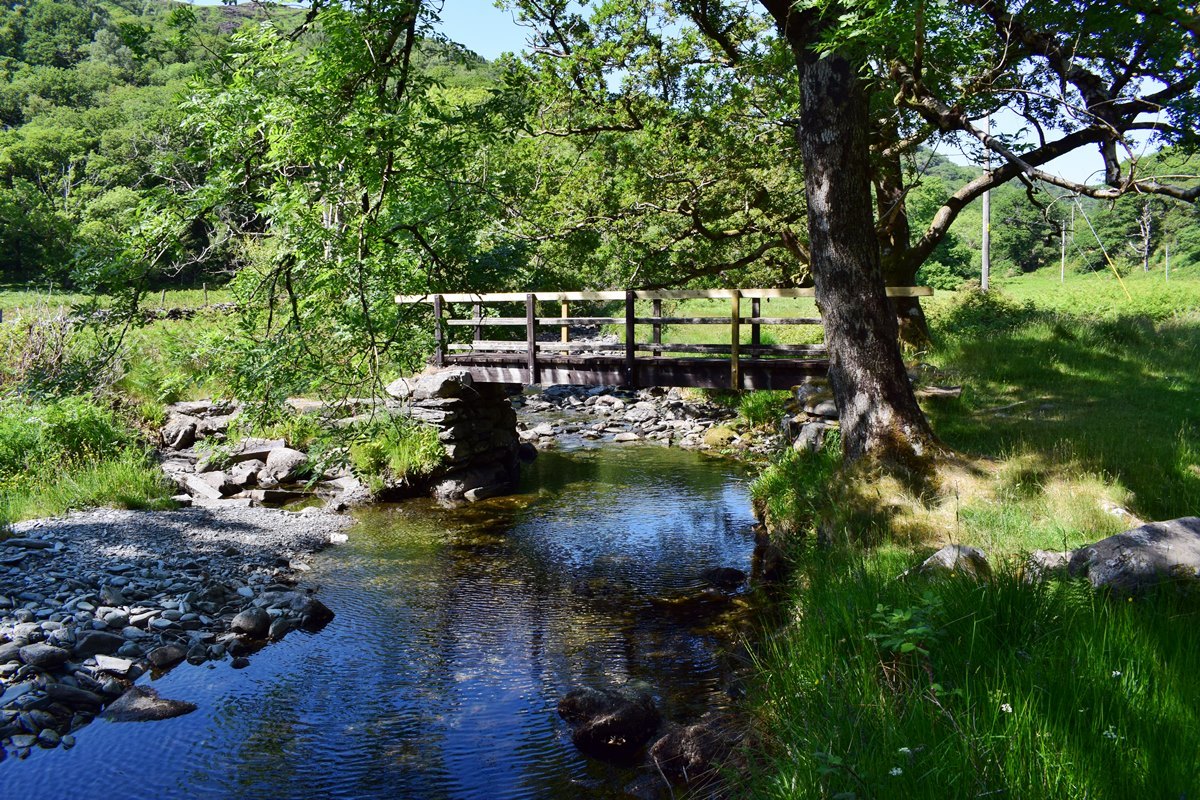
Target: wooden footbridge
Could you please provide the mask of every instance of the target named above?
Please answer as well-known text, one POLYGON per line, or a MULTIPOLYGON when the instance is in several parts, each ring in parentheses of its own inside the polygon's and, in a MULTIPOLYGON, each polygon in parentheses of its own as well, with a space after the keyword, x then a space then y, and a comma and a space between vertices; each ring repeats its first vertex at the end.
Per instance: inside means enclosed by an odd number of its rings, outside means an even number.
MULTIPOLYGON (((632 388, 658 386, 748 389, 786 389, 813 375, 825 375, 829 366, 824 344, 763 344, 763 326, 821 326, 818 316, 762 316, 762 303, 775 299, 814 297, 812 289, 762 289, 556 292, 406 295, 395 298, 399 304, 432 304, 435 345, 432 366, 468 368, 477 383, 615 385, 632 388), (728 341, 714 344, 663 343, 664 327, 686 325, 727 326, 728 341), (697 299, 726 300, 731 304, 728 316, 690 317, 663 315, 663 302, 697 299), (623 342, 571 341, 571 326, 607 326, 623 326, 623 342), (623 316, 571 316, 571 305, 585 304, 610 308, 620 301, 625 305, 623 316), (485 329, 506 331, 511 338, 484 338, 485 329), (649 327, 649 341, 637 342, 638 326, 649 327), (538 336, 542 328, 559 328, 559 337, 538 336), (556 314, 541 317, 539 311, 554 303, 556 314), (523 306, 523 316, 503 316, 506 307, 510 313, 523 306), (743 301, 749 301, 749 316, 743 316, 743 301), (749 343, 743 342, 745 328, 749 328, 749 343), (510 335, 523 327, 521 339, 510 335)), ((888 296, 930 296, 933 290, 923 287, 889 287, 888 296)))

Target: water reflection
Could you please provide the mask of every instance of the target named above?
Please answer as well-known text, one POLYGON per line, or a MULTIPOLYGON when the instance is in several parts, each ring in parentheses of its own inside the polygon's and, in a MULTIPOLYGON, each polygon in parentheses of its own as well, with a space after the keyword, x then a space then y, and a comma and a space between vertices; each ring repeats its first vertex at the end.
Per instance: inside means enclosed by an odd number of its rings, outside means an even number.
POLYGON ((182 666, 155 683, 162 695, 197 702, 199 711, 170 721, 139 724, 96 723, 80 732, 75 750, 37 752, 25 763, 0 763, 0 797, 76 797, 92 790, 116 797, 421 798, 620 797, 633 771, 579 757, 554 709, 558 699, 572 685, 645 680, 661 695, 666 716, 683 720, 724 699, 723 673, 715 653, 727 644, 712 611, 662 603, 700 586, 704 569, 731 566, 748 571, 752 546, 750 507, 742 474, 733 464, 673 450, 638 446, 542 455, 525 477, 526 494, 453 511, 418 500, 364 514, 349 543, 321 557, 316 575, 323 599, 338 615, 319 635, 298 632, 254 656, 247 670, 182 666))

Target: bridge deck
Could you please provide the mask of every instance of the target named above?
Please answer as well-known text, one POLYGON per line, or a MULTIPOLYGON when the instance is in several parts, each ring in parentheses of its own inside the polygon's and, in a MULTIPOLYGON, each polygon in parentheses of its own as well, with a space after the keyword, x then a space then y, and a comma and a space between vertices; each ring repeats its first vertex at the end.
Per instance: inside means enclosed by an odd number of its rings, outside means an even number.
MULTIPOLYGON (((703 388, 786 389, 810 376, 826 374, 829 364, 823 345, 770 345, 761 343, 762 325, 820 325, 820 319, 809 316, 763 317, 760 306, 762 299, 812 297, 812 289, 735 289, 608 292, 550 292, 519 294, 451 294, 396 297, 399 304, 432 304, 435 344, 432 365, 465 367, 479 383, 618 385, 630 387, 670 386, 703 388), (729 338, 722 344, 683 344, 662 342, 664 325, 729 325, 729 338), (663 315, 662 301, 695 298, 730 299, 730 317, 684 317, 663 315), (618 344, 570 341, 570 325, 624 325, 624 341, 618 344), (624 300, 624 316, 570 316, 570 302, 609 302, 624 300), (524 303, 525 317, 485 315, 484 305, 524 303), (524 328, 524 339, 483 339, 483 329, 524 328), (561 342, 539 340, 538 327, 560 327, 561 342), (556 302, 558 315, 538 316, 539 303, 556 302), (651 326, 651 342, 636 341, 637 325, 651 326), (470 304, 471 315, 455 317, 451 304, 470 304), (653 314, 636 313, 636 301, 651 301, 653 314), (741 299, 751 300, 750 315, 742 316, 741 299), (750 328, 750 344, 742 343, 742 325, 750 328), (687 353, 695 357, 671 357, 663 353, 687 353)), ((924 287, 894 287, 887 289, 890 296, 929 296, 933 291, 924 287)))

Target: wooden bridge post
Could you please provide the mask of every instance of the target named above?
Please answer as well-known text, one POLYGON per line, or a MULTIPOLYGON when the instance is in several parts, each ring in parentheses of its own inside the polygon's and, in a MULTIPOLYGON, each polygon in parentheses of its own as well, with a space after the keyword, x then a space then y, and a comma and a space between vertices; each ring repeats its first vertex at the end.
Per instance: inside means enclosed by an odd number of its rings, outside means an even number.
POLYGON ((526 297, 525 303, 526 307, 526 334, 528 351, 527 356, 527 363, 531 384, 536 384, 540 382, 540 377, 538 368, 537 357, 536 331, 537 327, 536 308, 536 296, 530 292, 526 297))
POLYGON ((730 388, 737 392, 741 389, 740 358, 740 302, 741 296, 740 289, 732 289, 731 302, 731 350, 730 373, 730 388))
MULTIPOLYGON (((662 314, 662 299, 654 299, 652 302, 652 315, 656 318, 652 330, 652 342, 655 344, 661 344, 662 328, 661 320, 662 314)), ((655 358, 660 357, 662 350, 659 348, 652 348, 652 353, 655 358)))
MULTIPOLYGON (((752 323, 751 328, 751 344, 755 347, 761 346, 761 326, 757 323, 752 323)), ((761 317, 761 299, 756 297, 751 300, 751 316, 755 318, 761 317)))
MULTIPOLYGON (((561 327, 561 339, 562 343, 569 343, 569 323, 564 323, 561 327)), ((565 318, 569 317, 569 303, 566 299, 562 299, 560 302, 561 317, 565 318)))
POLYGON ((627 289, 625 303, 625 362, 624 369, 626 386, 630 388, 636 388, 635 340, 636 336, 635 313, 635 292, 627 289))
POLYGON ((483 308, 482 303, 475 303, 473 306, 473 312, 475 321, 473 341, 477 343, 482 341, 482 328, 483 308))
POLYGON ((445 342, 443 324, 443 296, 437 293, 433 298, 434 336, 435 340, 434 365, 440 368, 445 365, 445 342))

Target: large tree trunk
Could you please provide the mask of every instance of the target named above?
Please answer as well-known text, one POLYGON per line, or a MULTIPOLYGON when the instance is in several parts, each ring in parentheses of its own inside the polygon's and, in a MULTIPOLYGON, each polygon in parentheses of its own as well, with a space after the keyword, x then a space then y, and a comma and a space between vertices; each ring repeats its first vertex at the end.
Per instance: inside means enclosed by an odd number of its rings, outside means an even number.
POLYGON ((787 0, 763 0, 793 49, 800 77, 802 112, 797 134, 804 164, 812 271, 817 302, 822 314, 830 360, 830 379, 840 416, 843 453, 847 461, 869 458, 891 468, 922 469, 937 440, 917 403, 901 357, 897 324, 885 293, 871 197, 868 99, 853 63, 836 52, 819 57, 812 51, 817 25, 810 12, 797 11, 787 0))
MULTIPOLYGON (((876 203, 880 226, 881 265, 885 286, 914 286, 919 265, 909 257, 911 232, 905 201, 905 189, 901 162, 897 154, 879 156, 874 168, 876 203)), ((915 349, 922 349, 930 344, 930 331, 918 297, 893 297, 890 301, 899 329, 899 341, 915 349)), ((887 138, 894 142, 899 138, 899 134, 893 129, 887 138)))

